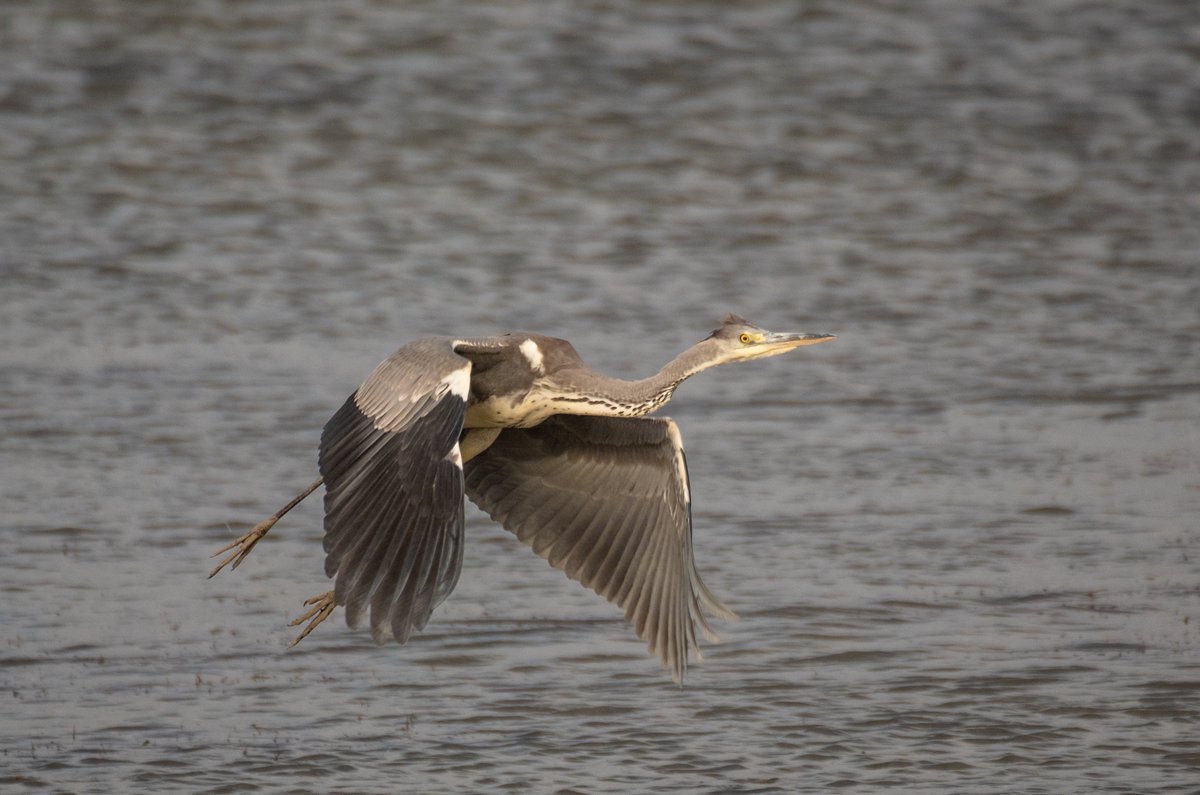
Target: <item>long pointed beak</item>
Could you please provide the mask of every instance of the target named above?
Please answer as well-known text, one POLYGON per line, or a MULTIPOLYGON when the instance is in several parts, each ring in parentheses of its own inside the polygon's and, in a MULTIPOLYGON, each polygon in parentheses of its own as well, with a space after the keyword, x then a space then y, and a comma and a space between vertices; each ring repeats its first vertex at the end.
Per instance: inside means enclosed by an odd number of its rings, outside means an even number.
POLYGON ((760 344, 781 350, 789 350, 796 347, 815 344, 835 339, 835 335, 824 333, 811 333, 807 334, 766 332, 764 338, 760 344))

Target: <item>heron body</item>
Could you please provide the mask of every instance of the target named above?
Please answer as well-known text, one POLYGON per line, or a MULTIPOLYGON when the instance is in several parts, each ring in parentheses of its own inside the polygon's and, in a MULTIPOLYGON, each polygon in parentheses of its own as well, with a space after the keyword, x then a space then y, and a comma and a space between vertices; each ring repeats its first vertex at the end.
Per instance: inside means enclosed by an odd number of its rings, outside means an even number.
POLYGON ((588 368, 569 342, 533 333, 480 338, 430 337, 405 345, 381 363, 324 426, 317 462, 325 487, 325 573, 336 580, 320 611, 305 634, 339 604, 353 628, 366 615, 377 643, 390 636, 402 643, 425 626, 434 608, 452 592, 461 572, 464 537, 464 495, 556 568, 622 608, 634 630, 679 682, 692 652, 699 658, 697 631, 713 642, 717 638, 704 614, 730 619, 734 615, 703 584, 693 560, 690 486, 679 429, 671 419, 645 416, 667 403, 682 380, 712 366, 771 355, 833 338, 826 334, 775 334, 730 314, 711 335, 677 356, 653 377, 632 381, 610 378, 588 368))

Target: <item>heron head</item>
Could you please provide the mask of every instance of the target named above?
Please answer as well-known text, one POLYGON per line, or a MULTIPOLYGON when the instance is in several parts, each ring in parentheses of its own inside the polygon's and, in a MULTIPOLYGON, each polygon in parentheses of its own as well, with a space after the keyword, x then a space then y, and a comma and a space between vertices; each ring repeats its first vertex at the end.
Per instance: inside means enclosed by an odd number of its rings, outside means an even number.
POLYGON ((835 335, 824 333, 783 333, 768 331, 741 317, 731 313, 724 317, 720 326, 713 331, 709 338, 716 346, 717 364, 775 356, 800 346, 820 343, 834 339, 835 335))

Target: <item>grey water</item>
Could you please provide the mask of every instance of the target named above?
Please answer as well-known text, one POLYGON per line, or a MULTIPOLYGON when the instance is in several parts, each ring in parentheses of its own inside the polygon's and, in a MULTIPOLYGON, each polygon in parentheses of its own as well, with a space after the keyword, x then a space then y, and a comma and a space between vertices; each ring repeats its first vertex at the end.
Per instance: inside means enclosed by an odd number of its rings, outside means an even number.
POLYGON ((1193 2, 626 2, 94 2, 3 3, 0 39, 0 787, 2 792, 700 792, 1161 793, 1200 787, 1200 17, 1193 2), (664 411, 680 423, 691 466, 697 564, 713 591, 739 614, 678 689, 608 604, 551 569, 471 507, 462 582, 419 637, 380 647, 335 619, 288 651, 303 599, 324 590, 317 496, 283 520, 238 571, 207 580, 211 554, 312 480, 320 426, 381 357, 418 335, 537 331, 569 339, 593 366, 624 378, 647 375, 733 310, 772 329, 837 333, 836 342, 697 376, 664 411))

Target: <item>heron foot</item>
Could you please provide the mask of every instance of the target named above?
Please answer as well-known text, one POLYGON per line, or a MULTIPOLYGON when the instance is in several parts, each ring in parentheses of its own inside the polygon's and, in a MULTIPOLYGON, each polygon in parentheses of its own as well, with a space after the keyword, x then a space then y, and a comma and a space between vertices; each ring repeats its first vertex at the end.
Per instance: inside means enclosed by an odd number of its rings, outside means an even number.
POLYGON ((249 531, 229 544, 213 553, 210 557, 216 557, 224 553, 230 552, 209 574, 207 578, 211 578, 232 562, 231 571, 236 570, 243 561, 266 533, 270 530, 280 517, 276 515, 265 520, 256 525, 249 531))
POLYGON ((300 634, 289 644, 289 648, 295 646, 309 634, 331 614, 336 606, 334 599, 334 591, 331 590, 319 595, 307 599, 303 605, 312 607, 306 613, 289 622, 289 626, 297 626, 309 620, 309 623, 300 634))

